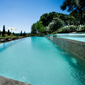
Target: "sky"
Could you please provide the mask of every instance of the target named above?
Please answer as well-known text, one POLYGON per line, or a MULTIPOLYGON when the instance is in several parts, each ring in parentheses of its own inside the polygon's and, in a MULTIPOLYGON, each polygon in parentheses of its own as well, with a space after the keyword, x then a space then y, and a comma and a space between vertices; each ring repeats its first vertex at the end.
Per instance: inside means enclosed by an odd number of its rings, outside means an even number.
POLYGON ((3 30, 3 25, 5 25, 6 32, 8 30, 7 28, 11 27, 16 29, 18 30, 13 30, 13 32, 18 33, 22 32, 20 31, 24 32, 25 31, 26 33, 30 33, 31 32, 31 28, 32 24, 37 22, 40 18, 41 15, 45 13, 54 12, 52 11, 66 14, 70 14, 65 10, 66 11, 62 11, 60 8, 60 4, 61 6, 64 0, 0 0, 0 30, 3 30))

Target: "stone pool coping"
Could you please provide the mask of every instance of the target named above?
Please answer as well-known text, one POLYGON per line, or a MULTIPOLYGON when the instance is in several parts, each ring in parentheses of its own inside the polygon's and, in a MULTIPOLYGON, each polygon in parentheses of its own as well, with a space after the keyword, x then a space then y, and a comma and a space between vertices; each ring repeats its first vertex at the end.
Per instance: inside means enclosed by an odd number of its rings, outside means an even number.
POLYGON ((31 84, 27 84, 29 83, 22 82, 8 78, 1 76, 0 77, 0 85, 33 85, 31 84))
POLYGON ((85 61, 85 42, 78 41, 69 39, 62 38, 58 38, 55 36, 51 36, 45 35, 45 37, 52 41, 52 42, 56 44, 62 48, 77 56, 80 58, 84 59, 85 61))

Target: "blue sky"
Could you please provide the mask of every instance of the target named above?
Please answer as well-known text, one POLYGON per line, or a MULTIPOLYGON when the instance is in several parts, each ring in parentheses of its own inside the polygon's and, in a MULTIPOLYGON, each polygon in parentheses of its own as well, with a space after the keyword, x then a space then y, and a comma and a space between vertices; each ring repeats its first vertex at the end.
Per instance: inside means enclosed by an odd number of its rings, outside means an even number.
POLYGON ((4 29, 3 28, 3 25, 5 25, 5 28, 12 27, 18 29, 15 31, 13 31, 17 33, 18 31, 18 33, 21 32, 21 29, 24 33, 24 31, 26 32, 30 32, 31 30, 31 25, 39 20, 41 15, 45 13, 48 13, 53 11, 62 13, 66 14, 70 14, 66 11, 62 11, 60 8, 60 4, 61 6, 64 0, 0 0, 0 30, 4 29))

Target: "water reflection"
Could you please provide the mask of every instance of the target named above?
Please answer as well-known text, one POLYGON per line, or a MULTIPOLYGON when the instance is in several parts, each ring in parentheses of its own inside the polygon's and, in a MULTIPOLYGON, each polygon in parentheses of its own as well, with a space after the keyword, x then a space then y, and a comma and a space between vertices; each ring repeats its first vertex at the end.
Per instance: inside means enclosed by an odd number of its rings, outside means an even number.
MULTIPOLYGON (((69 53, 63 50, 61 50, 61 48, 56 45, 54 45, 56 47, 56 51, 55 52, 57 53, 55 55, 56 55, 56 57, 58 57, 59 53, 64 61, 64 62, 66 62, 67 65, 66 66, 65 68, 67 69, 65 70, 63 68, 61 70, 68 72, 70 76, 69 77, 73 77, 73 79, 72 79, 73 81, 76 80, 77 82, 79 82, 80 85, 82 85, 82 84, 85 85, 85 60, 80 59, 77 57, 73 55, 72 55, 69 53), (80 84, 80 82, 82 83, 80 84), (59 49, 57 50, 57 49, 59 49), (58 51, 58 50, 60 50, 58 51), (67 67, 67 68, 66 67, 67 67), (69 72, 68 71, 69 71, 69 72), (73 79, 74 79, 74 80, 73 79)), ((39 38, 33 39, 33 38, 31 38, 31 42, 32 42, 33 47, 36 49, 36 48, 39 48, 39 50, 37 49, 38 52, 40 52, 40 46, 39 45, 42 45, 38 43, 44 42, 41 38, 39 39, 39 38), (37 42, 35 45, 34 42, 37 42), (38 47, 37 44, 38 44, 38 47), (37 40, 36 40, 37 39, 37 40), (42 40, 42 41, 41 40, 42 40), (34 44, 34 45, 33 44, 34 44)), ((46 42, 46 43, 44 43, 44 47, 41 46, 42 47, 42 49, 45 49, 45 52, 48 47, 50 49, 48 45, 51 45, 49 44, 50 41, 48 43, 46 42), (47 47, 47 48, 44 48, 44 47, 47 47), (46 45, 45 44, 46 44, 46 45)), ((67 74, 65 73, 65 74, 63 74, 63 77, 66 74, 67 77, 67 74)), ((53 50, 52 50, 52 48, 51 49, 53 53, 54 47, 53 50)), ((62 62, 62 60, 59 61, 62 62)), ((65 63, 62 63, 65 64, 65 63)), ((62 64, 60 63, 60 64, 62 64)), ((59 68, 57 67, 57 68, 59 68)), ((53 47, 53 46, 52 47, 53 47)), ((50 53, 49 53, 50 54, 50 53)), ((57 62, 57 61, 56 62, 57 62)), ((59 74, 59 73, 58 73, 59 74)), ((77 84, 78 84, 78 83, 77 84)))
POLYGON ((85 85, 85 70, 84 70, 85 69, 85 61, 76 57, 76 56, 73 56, 73 55, 71 56, 70 55, 67 55, 67 56, 65 55, 64 57, 65 57, 66 62, 68 62, 69 66, 70 66, 70 71, 71 71, 71 74, 74 78, 76 78, 78 81, 81 81, 82 84, 85 85), (73 56, 73 57, 72 57, 73 56))

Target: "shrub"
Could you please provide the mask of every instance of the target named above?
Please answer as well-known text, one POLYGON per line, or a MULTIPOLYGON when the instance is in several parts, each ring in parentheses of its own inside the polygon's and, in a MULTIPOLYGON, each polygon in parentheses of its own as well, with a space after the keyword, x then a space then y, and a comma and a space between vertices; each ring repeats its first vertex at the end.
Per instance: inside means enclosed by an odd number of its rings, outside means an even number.
POLYGON ((62 29, 57 30, 57 32, 63 33, 76 32, 78 27, 73 25, 69 25, 71 26, 67 26, 60 28, 62 29))
POLYGON ((4 37, 8 37, 8 34, 4 34, 4 37))
POLYGON ((53 34, 56 34, 56 32, 53 32, 53 34))
POLYGON ((26 37, 28 37, 27 33, 25 36, 26 37))
POLYGON ((79 26, 77 30, 77 32, 85 32, 85 25, 81 25, 83 26, 79 26))
POLYGON ((53 18, 52 22, 50 23, 49 24, 46 28, 47 31, 49 31, 53 32, 60 28, 61 27, 62 27, 64 23, 61 19, 57 18, 53 18))

